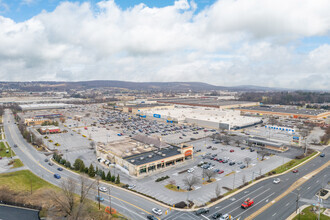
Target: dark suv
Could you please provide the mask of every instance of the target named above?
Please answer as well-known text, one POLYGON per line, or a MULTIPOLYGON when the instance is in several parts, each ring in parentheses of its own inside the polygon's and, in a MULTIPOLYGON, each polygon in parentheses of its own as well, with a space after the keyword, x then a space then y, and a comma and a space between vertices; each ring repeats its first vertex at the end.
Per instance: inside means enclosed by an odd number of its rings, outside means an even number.
POLYGON ((198 210, 194 213, 197 215, 205 214, 209 213, 209 210, 207 209, 202 208, 198 210))

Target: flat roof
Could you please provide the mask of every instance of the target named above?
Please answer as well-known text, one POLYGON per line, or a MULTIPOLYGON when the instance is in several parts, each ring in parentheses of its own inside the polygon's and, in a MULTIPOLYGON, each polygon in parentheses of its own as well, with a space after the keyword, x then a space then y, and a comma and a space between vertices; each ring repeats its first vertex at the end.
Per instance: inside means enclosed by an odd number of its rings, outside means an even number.
POLYGON ((181 98, 177 99, 157 99, 157 102, 163 103, 161 102, 172 103, 177 103, 185 105, 201 105, 218 106, 237 105, 244 104, 255 103, 257 102, 241 101, 234 101, 220 100, 213 98, 181 98))
POLYGON ((285 144, 281 143, 280 143, 273 141, 258 137, 252 137, 254 138, 249 138, 248 141, 250 141, 264 144, 277 147, 281 147, 285 144))
POLYGON ((158 103, 152 104, 145 104, 141 103, 143 104, 139 104, 127 105, 123 107, 137 108, 150 107, 154 107, 161 106, 159 107, 166 106, 168 105, 158 103))
POLYGON ((124 157, 123 159, 127 160, 130 163, 134 165, 140 165, 145 164, 164 159, 170 157, 181 154, 181 150, 179 147, 170 145, 171 146, 153 151, 148 152, 134 155, 132 156, 124 157), (165 155, 165 156, 162 155, 166 154, 165 155), (151 158, 150 156, 151 154, 151 158), (141 159, 142 157, 142 161, 141 159))
POLYGON ((263 107, 259 106, 260 107, 255 106, 257 107, 245 107, 237 108, 238 110, 242 109, 245 110, 264 111, 278 113, 287 113, 296 114, 311 115, 316 116, 320 114, 328 112, 328 111, 320 109, 301 109, 286 107, 288 108, 282 107, 275 107, 267 106, 263 107))

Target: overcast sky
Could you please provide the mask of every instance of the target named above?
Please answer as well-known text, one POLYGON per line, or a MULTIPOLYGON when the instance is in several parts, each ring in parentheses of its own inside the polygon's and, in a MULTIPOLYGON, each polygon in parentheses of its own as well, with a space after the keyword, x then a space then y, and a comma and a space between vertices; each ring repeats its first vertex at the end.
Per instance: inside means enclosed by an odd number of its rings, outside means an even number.
POLYGON ((188 1, 184 0, 174 1, 167 0, 75 1, 41 0, 0 0, 0 81, 21 81, 44 80, 76 81, 100 79, 134 81, 199 81, 221 86, 254 85, 300 89, 330 89, 330 0, 224 0, 214 1, 202 0, 188 1))

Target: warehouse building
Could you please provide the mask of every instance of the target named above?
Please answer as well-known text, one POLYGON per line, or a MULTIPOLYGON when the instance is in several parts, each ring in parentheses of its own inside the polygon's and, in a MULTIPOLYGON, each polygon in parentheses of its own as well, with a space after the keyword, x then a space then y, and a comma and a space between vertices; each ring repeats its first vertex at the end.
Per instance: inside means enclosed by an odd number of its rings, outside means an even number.
POLYGON ((165 122, 172 123, 187 123, 208 128, 215 129, 231 129, 235 130, 240 129, 262 123, 262 121, 260 118, 241 116, 239 111, 224 109, 224 110, 212 108, 192 107, 183 107, 177 106, 172 109, 162 109, 164 110, 157 109, 153 109, 141 112, 141 114, 147 118, 161 120, 165 122))
POLYGON ((68 108, 73 106, 69 104, 59 103, 50 103, 48 104, 33 104, 19 105, 19 107, 23 110, 21 111, 36 110, 53 109, 63 109, 68 108))
POLYGON ((271 115, 284 117, 297 118, 307 118, 316 120, 319 119, 325 119, 330 116, 330 111, 328 111, 320 109, 300 109, 293 107, 289 106, 291 107, 265 106, 261 106, 257 107, 245 107, 237 108, 237 110, 241 111, 241 112, 246 114, 265 115, 271 115))
POLYGON ((169 99, 157 99, 158 104, 159 103, 169 104, 184 105, 191 106, 208 107, 224 109, 238 108, 243 107, 255 106, 259 106, 260 102, 256 102, 240 101, 219 100, 215 97, 216 98, 189 98, 169 99))
POLYGON ((44 124, 42 123, 46 122, 51 123, 52 121, 50 119, 42 118, 28 118, 24 119, 24 124, 28 126, 32 126, 44 124))
POLYGON ((153 109, 169 109, 174 108, 174 105, 168 105, 156 103, 154 104, 143 104, 131 105, 123 106, 123 112, 130 113, 135 115, 141 112, 141 111, 153 109))
POLYGON ((193 159, 193 146, 189 145, 183 145, 177 146, 173 145, 169 145, 163 142, 158 138, 152 138, 145 136, 139 135, 132 139, 128 138, 110 143, 107 145, 99 145, 97 153, 101 157, 109 160, 113 164, 114 164, 124 172, 130 175, 138 177, 144 176, 153 173, 159 172, 165 169, 169 168, 186 161, 193 159))

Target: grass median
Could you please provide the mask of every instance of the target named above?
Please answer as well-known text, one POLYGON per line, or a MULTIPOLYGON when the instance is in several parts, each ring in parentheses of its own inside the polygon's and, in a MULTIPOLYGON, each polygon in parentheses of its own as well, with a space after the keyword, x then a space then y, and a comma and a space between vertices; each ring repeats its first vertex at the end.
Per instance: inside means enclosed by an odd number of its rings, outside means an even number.
POLYGON ((313 152, 313 153, 306 157, 301 159, 294 159, 282 165, 271 171, 269 172, 276 172, 274 173, 278 174, 282 173, 300 164, 317 154, 317 152, 313 152))
POLYGON ((5 143, 8 145, 6 146, 4 142, 0 142, 0 156, 3 157, 9 157, 17 155, 11 150, 11 149, 8 144, 9 143, 5 143), (7 152, 8 149, 8 154, 7 152))

